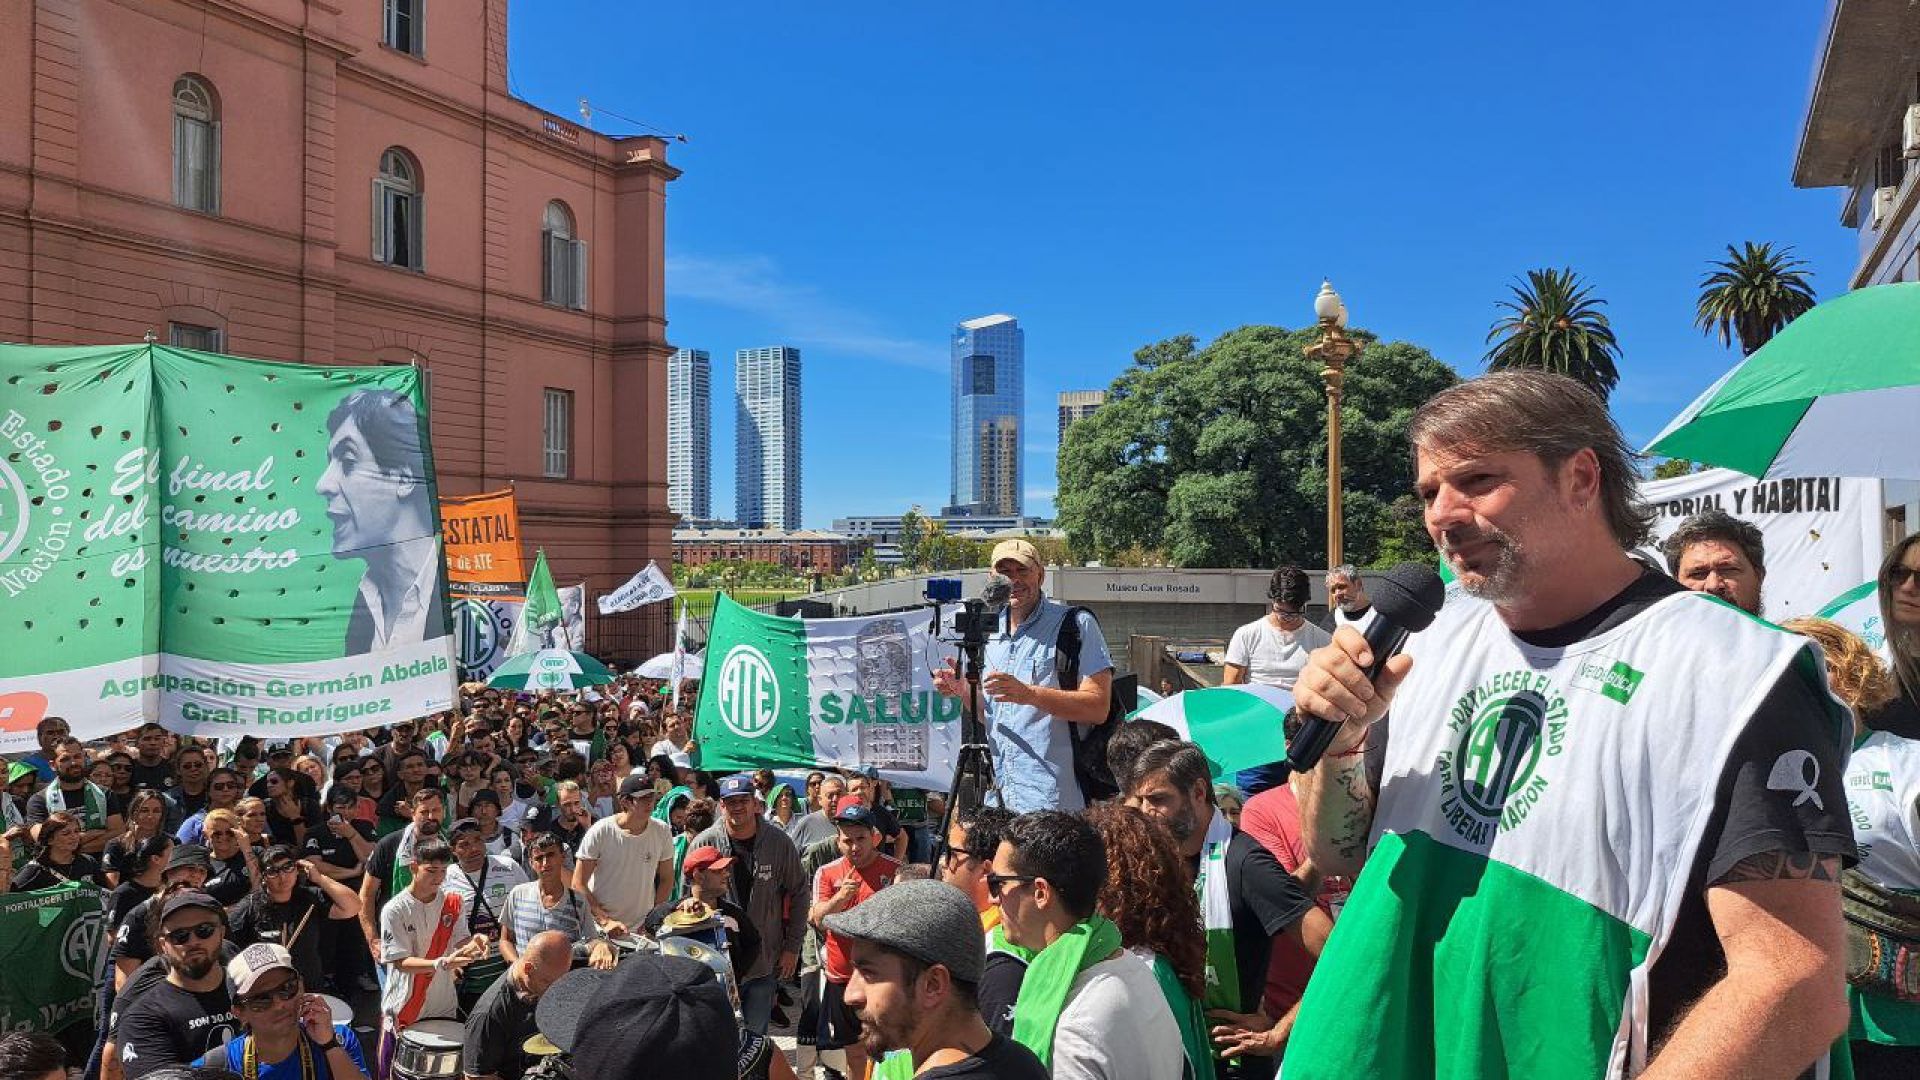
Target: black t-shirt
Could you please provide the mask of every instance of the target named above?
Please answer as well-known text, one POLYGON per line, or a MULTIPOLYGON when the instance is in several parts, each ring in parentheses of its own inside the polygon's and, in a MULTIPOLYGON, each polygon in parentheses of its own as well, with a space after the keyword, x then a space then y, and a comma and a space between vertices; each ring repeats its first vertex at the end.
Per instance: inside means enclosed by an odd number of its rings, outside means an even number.
MULTIPOLYGON (((45 787, 41 787, 33 792, 27 800, 25 814, 26 821, 31 824, 43 823, 50 813, 47 803, 45 787)), ((62 788, 67 808, 86 827, 84 812, 87 806, 85 784, 76 788, 62 788)), ((105 811, 109 816, 121 812, 124 801, 112 792, 105 790, 105 811)))
POLYGON ((63 866, 58 866, 35 859, 24 864, 12 877, 11 891, 25 892, 56 887, 71 881, 85 881, 104 889, 109 887, 103 875, 99 862, 91 855, 76 853, 72 862, 63 866))
POLYGON ((1225 861, 1241 1007, 1238 1011, 1248 1013, 1258 1011, 1266 982, 1273 938, 1303 919, 1314 903, 1296 879, 1285 871, 1272 854, 1251 835, 1235 829, 1226 849, 1225 861))
POLYGON ((1904 738, 1920 740, 1920 705, 1912 697, 1902 693, 1881 709, 1865 718, 1865 725, 1876 731, 1885 731, 1904 738))
MULTIPOLYGON (((754 846, 759 838, 759 832, 756 828, 755 835, 746 838, 730 837, 733 859, 731 870, 732 894, 744 902, 750 902, 755 874, 754 846)), ((761 827, 774 827, 769 824, 761 827)))
MULTIPOLYGON (((1666 949, 1649 972, 1649 1047, 1660 1045, 1696 1000, 1725 974, 1725 957, 1705 907, 1704 890, 1738 862, 1765 852, 1835 857, 1851 865, 1856 856, 1843 781, 1849 733, 1834 717, 1835 705, 1814 682, 1812 664, 1791 664, 1763 700, 1732 749, 1716 785, 1715 805, 1689 875, 1690 885, 1666 949), (1773 767, 1787 754, 1810 754, 1817 772, 1812 799, 1768 787, 1773 767)), ((1650 568, 1626 588, 1588 614, 1560 627, 1515 635, 1538 648, 1564 648, 1612 630, 1685 587, 1650 568)), ((1389 725, 1385 720, 1375 728, 1366 753, 1367 772, 1377 791, 1383 769, 1389 725)))
POLYGON ((229 859, 223 859, 216 856, 211 858, 211 872, 203 889, 227 908, 237 904, 251 891, 253 884, 244 854, 237 853, 229 859))
POLYGON ((181 786, 176 786, 169 790, 168 794, 174 805, 179 816, 183 820, 207 809, 209 802, 210 790, 207 785, 203 785, 202 790, 196 795, 188 792, 181 786))
POLYGON ((304 843, 304 837, 296 837, 296 825, 304 826, 306 836, 310 836, 324 827, 324 817, 317 799, 302 798, 295 819, 283 815, 277 800, 267 803, 267 819, 269 835, 272 843, 296 846, 304 843))
MULTIPOLYGON (((108 1019, 108 1029, 110 1036, 114 1035, 120 1020, 145 992, 166 982, 168 971, 165 959, 161 957, 150 957, 134 970, 113 1000, 108 1019)), ((223 940, 219 955, 219 961, 223 969, 240 951, 232 942, 223 940)))
POLYGON ((186 1065, 241 1034, 241 1026, 232 1016, 228 988, 223 980, 215 990, 193 993, 164 980, 144 993, 121 1014, 116 1035, 126 1080, 132 1080, 169 1065, 186 1065))
POLYGON ((143 964, 156 959, 149 932, 149 920, 152 906, 151 897, 137 903, 119 923, 109 955, 110 962, 116 962, 122 959, 132 959, 143 964))
POLYGON ((323 926, 332 908, 332 901, 316 885, 297 883, 285 904, 269 902, 258 890, 249 894, 230 913, 228 937, 241 947, 263 942, 287 947, 294 960, 296 970, 308 987, 324 986, 320 944, 323 926), (287 938, 297 932, 292 945, 288 947, 287 938))
POLYGON ((155 890, 133 880, 124 880, 110 895, 108 905, 108 935, 117 935, 119 928, 129 915, 149 898, 155 894, 155 890))
POLYGON ((373 875, 379 883, 377 895, 378 906, 383 908, 387 901, 392 898, 391 878, 398 859, 398 852, 407 835, 407 830, 403 828, 380 839, 374 846, 367 859, 365 873, 373 875))
POLYGON ((989 951, 986 956, 982 977, 976 991, 976 1003, 984 1021, 996 1034, 1011 1038, 1014 1024, 1014 1010, 1028 965, 1018 957, 1005 952, 989 951))
POLYGON ((538 1032, 535 1016, 536 1002, 523 999, 515 986, 512 976, 497 978, 480 997, 466 1020, 460 1070, 467 1076, 497 1075, 505 1080, 519 1080, 529 1066, 528 1056, 523 1049, 524 1042, 538 1032))
MULTIPOLYGON (((316 857, 332 866, 340 868, 353 868, 361 864, 350 841, 334 833, 324 819, 318 828, 309 831, 304 851, 308 857, 316 857)), ((349 824, 364 842, 375 843, 374 831, 371 826, 356 820, 348 819, 349 824)), ((361 874, 339 881, 356 891, 361 883, 361 874)))
POLYGON ((995 1031, 990 1042, 977 1053, 952 1064, 932 1068, 918 1074, 920 1080, 1047 1080, 1049 1073, 1030 1049, 995 1031))
POLYGON ((133 789, 151 788, 165 792, 174 787, 177 782, 171 761, 164 759, 154 765, 145 765, 137 757, 133 761, 130 782, 133 789))
POLYGON ((528 819, 526 828, 535 833, 544 833, 554 836, 571 853, 576 853, 589 825, 583 824, 576 827, 568 827, 562 824, 560 807, 543 805, 537 808, 528 819))

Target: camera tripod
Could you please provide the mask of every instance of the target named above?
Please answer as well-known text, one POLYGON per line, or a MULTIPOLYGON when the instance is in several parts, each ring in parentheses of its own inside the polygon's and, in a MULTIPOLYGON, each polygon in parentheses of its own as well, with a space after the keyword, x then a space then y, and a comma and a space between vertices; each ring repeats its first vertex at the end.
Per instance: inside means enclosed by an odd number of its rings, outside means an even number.
POLYGON ((948 840, 952 823, 963 805, 969 811, 980 807, 996 784, 985 722, 981 709, 981 672, 984 643, 965 640, 960 646, 967 692, 962 717, 962 744, 958 753, 954 777, 939 826, 939 832, 934 846, 936 875, 943 867, 949 853, 948 840))

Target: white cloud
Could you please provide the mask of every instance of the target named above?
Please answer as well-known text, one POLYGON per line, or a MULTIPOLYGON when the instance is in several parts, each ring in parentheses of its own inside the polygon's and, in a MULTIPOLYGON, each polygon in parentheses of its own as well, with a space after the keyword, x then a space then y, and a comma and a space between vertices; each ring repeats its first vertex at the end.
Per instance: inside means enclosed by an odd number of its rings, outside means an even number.
POLYGON ((950 362, 945 350, 937 343, 889 335, 873 316, 833 301, 813 286, 786 281, 772 258, 757 255, 734 258, 669 255, 665 265, 669 297, 702 301, 753 314, 766 320, 786 343, 946 374, 950 362))

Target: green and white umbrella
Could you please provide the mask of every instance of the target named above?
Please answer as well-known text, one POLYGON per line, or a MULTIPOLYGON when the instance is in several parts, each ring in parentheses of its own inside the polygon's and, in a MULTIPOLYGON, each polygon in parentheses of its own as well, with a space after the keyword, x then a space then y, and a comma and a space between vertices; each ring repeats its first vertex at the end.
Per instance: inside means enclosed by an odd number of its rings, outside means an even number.
POLYGON ((1920 480, 1920 297, 1920 282, 1869 287, 1848 293, 1810 309, 1703 393, 1649 444, 1647 453, 1728 467, 1762 479, 1825 476, 1920 480))
POLYGON ((1283 720, 1293 701, 1289 691, 1267 685, 1243 684, 1188 690, 1163 699, 1133 713, 1130 720, 1153 720, 1167 725, 1204 750, 1216 780, 1247 769, 1278 762, 1287 756, 1283 720))
POLYGON ((569 691, 613 682, 615 675, 593 657, 582 653, 556 649, 547 649, 513 656, 503 662, 488 679, 488 685, 493 687, 534 691, 569 691))

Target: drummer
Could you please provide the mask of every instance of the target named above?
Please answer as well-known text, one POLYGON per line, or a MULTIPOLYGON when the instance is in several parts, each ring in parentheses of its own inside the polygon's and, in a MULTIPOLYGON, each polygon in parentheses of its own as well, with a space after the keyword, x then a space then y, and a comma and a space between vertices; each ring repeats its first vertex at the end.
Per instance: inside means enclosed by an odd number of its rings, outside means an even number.
POLYGON ((535 1015, 537 1003, 548 987, 570 971, 573 948, 564 934, 547 930, 532 937, 516 962, 482 996, 470 1014, 465 1029, 460 1068, 466 1080, 520 1080, 530 1065, 523 1044, 538 1032, 535 1015))
POLYGON ((192 1064, 196 1066, 224 1068, 252 1080, 369 1080, 363 1052, 350 1025, 334 1022, 328 1004, 320 995, 308 993, 290 953, 279 945, 259 942, 246 948, 226 966, 234 1017, 245 1025, 247 1034, 215 1048, 192 1064))
MULTIPOLYGON (((566 851, 561 841, 550 834, 537 834, 530 840, 528 858, 537 880, 515 886, 509 893, 499 941, 500 953, 511 963, 517 961, 520 947, 545 931, 560 931, 573 946, 576 954, 583 953, 592 968, 604 970, 614 967, 616 954, 600 924, 593 918, 585 897, 568 885, 565 863, 566 851)), ((626 928, 614 922, 611 927, 625 936, 626 928)))
MULTIPOLYGON (((481 823, 472 818, 463 818, 452 825, 449 836, 456 863, 449 870, 446 888, 460 895, 472 932, 497 943, 511 890, 531 879, 515 860, 488 852, 481 823)), ((461 1013, 469 1013, 482 994, 506 971, 509 962, 491 943, 487 954, 464 971, 459 990, 461 1013)))
POLYGON ((645 916, 644 925, 647 935, 657 939, 661 937, 663 924, 673 913, 695 910, 695 905, 718 914, 736 977, 751 969, 761 947, 761 937, 745 911, 727 898, 735 859, 730 856, 723 856, 717 847, 701 847, 688 853, 683 869, 689 889, 687 896, 679 901, 660 904, 645 916))
POLYGON ((488 939, 471 934, 466 906, 460 896, 444 888, 453 853, 447 842, 436 835, 428 835, 413 847, 410 883, 390 900, 380 913, 380 959, 389 970, 382 996, 383 1031, 379 1055, 381 1076, 388 1076, 399 1034, 422 1020, 457 1018, 457 982, 466 968, 488 950, 488 939))

